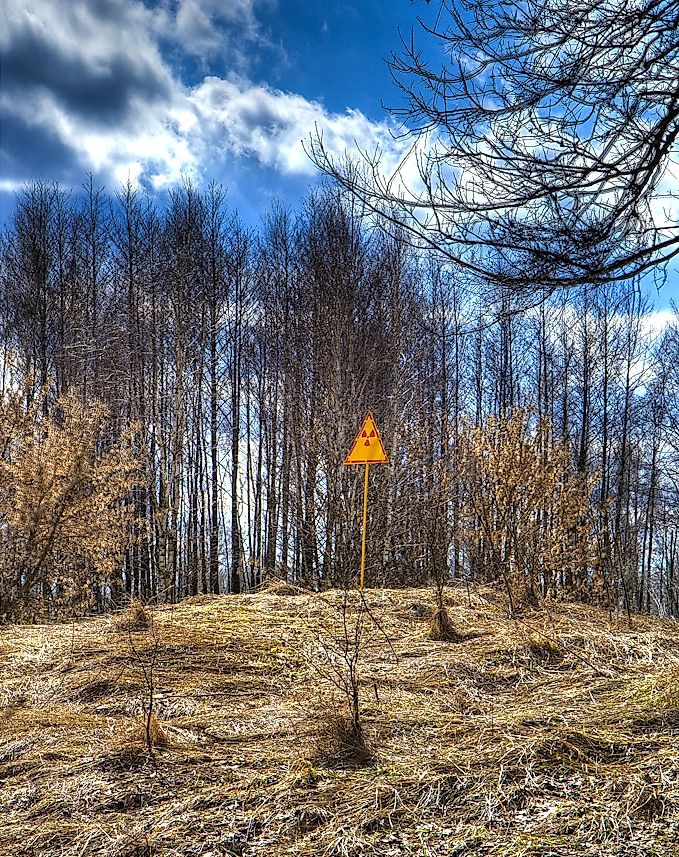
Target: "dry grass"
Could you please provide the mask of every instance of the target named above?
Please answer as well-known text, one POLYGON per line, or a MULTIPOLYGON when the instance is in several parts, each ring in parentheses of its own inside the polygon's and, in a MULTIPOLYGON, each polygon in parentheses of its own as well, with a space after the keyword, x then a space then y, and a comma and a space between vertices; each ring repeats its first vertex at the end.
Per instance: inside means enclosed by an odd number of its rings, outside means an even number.
POLYGON ((336 747, 347 747, 338 693, 307 660, 321 632, 341 634, 338 592, 203 597, 153 611, 152 627, 135 629, 134 645, 142 658, 159 640, 154 714, 162 737, 149 755, 141 725, 147 691, 144 678, 115 620, 93 619, 62 626, 3 627, 0 631, 0 849, 1 857, 140 857, 228 857, 360 857, 432 857, 440 855, 679 857, 679 625, 638 617, 633 626, 587 606, 558 604, 513 621, 506 618, 503 599, 490 590, 449 592, 446 607, 465 640, 453 647, 429 640, 424 612, 411 606, 429 603, 428 592, 413 591, 366 591, 366 602, 383 629, 366 643, 362 669, 362 735, 372 763, 358 767, 337 763, 336 747))

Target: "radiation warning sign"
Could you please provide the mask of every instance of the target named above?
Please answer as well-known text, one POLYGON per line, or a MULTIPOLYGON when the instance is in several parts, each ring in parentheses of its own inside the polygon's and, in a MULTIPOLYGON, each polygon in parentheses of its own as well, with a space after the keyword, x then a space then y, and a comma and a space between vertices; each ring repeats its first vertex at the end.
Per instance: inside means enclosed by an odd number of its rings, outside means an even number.
POLYGON ((380 435, 371 412, 369 411, 350 451, 343 462, 345 465, 360 464, 385 463, 389 460, 382 443, 380 435))

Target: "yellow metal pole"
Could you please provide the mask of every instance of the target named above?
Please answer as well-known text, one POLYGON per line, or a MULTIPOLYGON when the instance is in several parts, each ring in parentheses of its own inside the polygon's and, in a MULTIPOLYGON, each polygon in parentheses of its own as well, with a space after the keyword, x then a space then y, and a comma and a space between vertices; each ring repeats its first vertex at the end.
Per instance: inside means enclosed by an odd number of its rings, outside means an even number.
POLYGON ((360 579, 360 589, 363 590, 364 586, 364 572, 365 564, 366 542, 367 516, 368 481, 369 475, 369 463, 365 463, 365 470, 364 491, 363 506, 363 521, 362 544, 361 560, 360 579))

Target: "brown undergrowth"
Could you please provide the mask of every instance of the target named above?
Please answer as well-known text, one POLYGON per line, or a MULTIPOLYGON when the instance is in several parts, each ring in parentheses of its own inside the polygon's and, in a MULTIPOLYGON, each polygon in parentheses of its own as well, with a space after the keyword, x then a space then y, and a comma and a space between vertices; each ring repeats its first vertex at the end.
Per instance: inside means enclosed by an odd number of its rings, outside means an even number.
POLYGON ((679 628, 676 623, 635 616, 634 625, 584 605, 557 604, 511 621, 493 590, 452 590, 446 595, 446 609, 463 640, 454 646, 429 639, 430 596, 425 590, 365 591, 365 604, 380 622, 380 632, 361 657, 361 741, 369 758, 343 764, 336 751, 352 744, 334 686, 308 660, 321 626, 331 638, 343 592, 197 597, 176 606, 152 609, 152 620, 121 632, 120 620, 99 618, 59 626, 3 627, 0 631, 0 856, 5 857, 132 857, 140 854, 157 856, 324 857, 463 855, 613 855, 625 857, 679 856, 679 628), (148 686, 129 649, 130 633, 139 659, 154 663, 152 753, 142 724, 148 711, 148 686))

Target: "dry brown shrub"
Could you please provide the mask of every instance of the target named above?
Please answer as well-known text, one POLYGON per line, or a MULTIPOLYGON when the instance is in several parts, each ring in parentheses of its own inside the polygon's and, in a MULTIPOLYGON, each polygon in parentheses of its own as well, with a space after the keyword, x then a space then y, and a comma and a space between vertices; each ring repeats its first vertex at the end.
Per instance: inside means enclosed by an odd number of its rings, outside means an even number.
POLYGON ((116 437, 107 406, 95 400, 85 403, 73 392, 65 393, 52 403, 44 390, 34 397, 27 383, 22 389, 0 396, 0 486, 0 529, 3 535, 3 549, 0 553, 0 620, 31 622, 82 614, 94 606, 94 595, 102 579, 115 579, 126 549, 132 540, 133 508, 127 500, 140 479, 139 463, 131 453, 133 428, 116 437))

